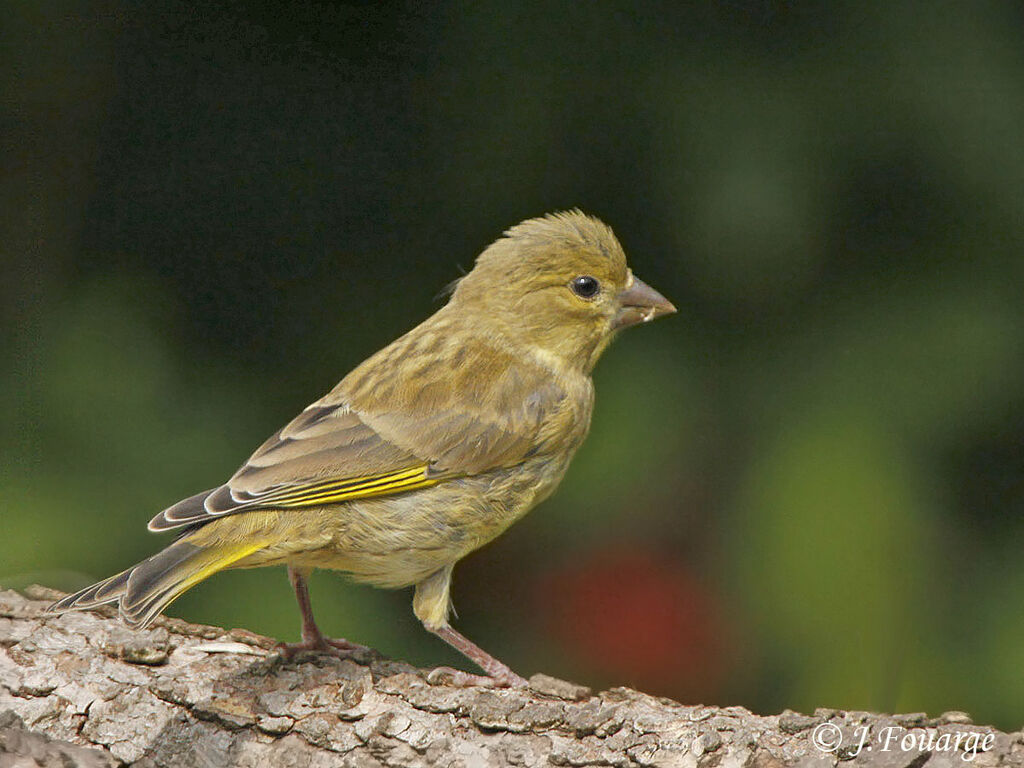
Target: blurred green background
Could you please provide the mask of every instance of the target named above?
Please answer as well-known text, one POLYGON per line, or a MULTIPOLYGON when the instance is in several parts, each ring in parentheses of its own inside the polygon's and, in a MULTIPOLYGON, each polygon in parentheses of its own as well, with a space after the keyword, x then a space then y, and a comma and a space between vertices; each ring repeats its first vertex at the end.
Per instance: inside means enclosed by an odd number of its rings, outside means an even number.
MULTIPOLYGON (((599 366, 594 427, 560 492, 511 531, 455 570, 456 626, 525 675, 539 670, 600 686, 625 683, 691 703, 740 704, 762 712, 823 706, 937 713, 954 708, 1008 729, 1024 723, 1024 304, 1024 11, 1018 2, 833 2, 353 4, 5 2, 3 32, 0 403, 2 429, 0 583, 75 588, 136 562, 162 545, 144 526, 165 505, 223 481, 257 444, 369 354, 439 307, 438 292, 509 224, 552 210, 578 206, 613 225, 638 274, 678 304, 679 315, 623 335, 599 366)), ((423 665, 463 662, 415 623, 407 593, 375 592, 326 573, 314 578, 313 599, 323 628, 423 665)), ((172 615, 297 639, 299 618, 282 569, 220 574, 174 604, 172 615)))

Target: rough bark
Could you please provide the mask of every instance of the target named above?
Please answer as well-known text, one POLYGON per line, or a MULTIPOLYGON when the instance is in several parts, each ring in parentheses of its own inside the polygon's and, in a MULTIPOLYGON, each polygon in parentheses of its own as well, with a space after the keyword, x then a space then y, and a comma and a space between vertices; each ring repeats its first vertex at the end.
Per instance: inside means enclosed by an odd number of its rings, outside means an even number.
POLYGON ((376 656, 344 659, 305 653, 288 662, 275 651, 273 640, 250 633, 163 619, 147 631, 130 631, 105 610, 44 617, 39 612, 56 593, 36 588, 27 596, 0 591, 0 768, 31 766, 166 766, 176 768, 238 766, 301 768, 316 766, 688 766, 692 768, 770 768, 793 765, 823 768, 845 761, 875 768, 938 768, 942 766, 1024 766, 1024 735, 973 725, 959 712, 932 719, 920 714, 897 716, 827 710, 759 717, 740 707, 687 706, 620 687, 594 695, 586 688, 538 675, 527 690, 492 690, 427 684, 422 670, 376 656), (991 746, 974 757, 935 739, 957 733, 991 735, 991 746), (926 740, 922 747, 905 749, 896 742, 883 749, 881 738, 886 733, 926 740), (831 753, 815 745, 813 738, 839 734, 844 744, 831 753), (873 748, 854 755, 863 727, 873 748))

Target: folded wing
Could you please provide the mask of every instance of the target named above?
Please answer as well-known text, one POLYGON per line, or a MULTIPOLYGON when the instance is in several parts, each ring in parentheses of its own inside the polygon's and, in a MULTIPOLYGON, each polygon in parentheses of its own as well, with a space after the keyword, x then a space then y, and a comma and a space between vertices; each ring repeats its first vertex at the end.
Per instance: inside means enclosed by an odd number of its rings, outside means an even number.
POLYGON ((325 405, 322 401, 312 405, 262 445, 226 484, 183 500, 163 511, 149 523, 150 530, 157 531, 204 523, 221 516, 252 509, 311 507, 400 492, 436 484, 440 478, 428 476, 428 462, 384 439, 343 403, 325 405))
POLYGON ((183 500, 155 516, 148 526, 153 532, 200 524, 223 516, 253 509, 288 509, 319 506, 410 491, 520 463, 543 447, 545 423, 558 414, 571 419, 565 394, 552 380, 549 372, 509 360, 506 365, 495 366, 493 352, 487 356, 489 373, 484 376, 467 353, 458 369, 435 369, 418 380, 416 389, 404 389, 397 395, 389 386, 367 387, 358 379, 359 368, 326 397, 313 404, 261 446, 226 484, 183 500))

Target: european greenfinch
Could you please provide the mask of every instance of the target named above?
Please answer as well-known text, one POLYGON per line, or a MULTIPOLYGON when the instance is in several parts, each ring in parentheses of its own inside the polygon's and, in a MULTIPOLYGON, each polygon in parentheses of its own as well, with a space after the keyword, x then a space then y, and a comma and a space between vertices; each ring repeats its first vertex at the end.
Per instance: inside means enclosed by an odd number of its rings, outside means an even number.
POLYGON ((132 627, 145 627, 184 591, 222 569, 286 565, 302 613, 302 642, 285 646, 285 651, 314 650, 344 654, 358 645, 324 637, 313 618, 306 581, 313 568, 334 569, 381 588, 415 587, 412 609, 425 627, 484 669, 486 677, 439 667, 458 684, 522 685, 524 680, 449 625, 450 589, 454 564, 504 531, 554 491, 588 431, 595 398, 591 370, 618 330, 676 311, 670 302, 631 273, 621 246, 608 226, 576 210, 530 219, 513 227, 480 254, 473 269, 454 284, 449 301, 434 315, 356 367, 337 386, 266 441, 226 483, 178 502, 150 520, 150 531, 178 530, 181 535, 161 552, 120 573, 54 603, 53 612, 117 602, 121 618, 132 627))

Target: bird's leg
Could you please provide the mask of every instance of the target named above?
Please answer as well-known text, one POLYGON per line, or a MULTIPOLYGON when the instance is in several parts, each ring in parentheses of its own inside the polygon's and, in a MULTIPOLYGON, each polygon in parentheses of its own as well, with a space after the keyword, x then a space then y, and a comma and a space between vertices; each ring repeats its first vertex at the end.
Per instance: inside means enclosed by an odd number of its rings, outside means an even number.
POLYGON ((428 629, 483 669, 488 674, 480 675, 469 673, 449 667, 437 667, 428 676, 428 682, 435 682, 442 677, 450 677, 453 684, 462 687, 477 685, 499 687, 524 687, 528 684, 526 680, 449 625, 434 629, 428 629))
POLYGON ((315 621, 312 611, 307 582, 310 570, 288 566, 288 576, 293 587, 302 617, 301 643, 280 643, 278 647, 288 659, 299 651, 321 651, 344 657, 357 650, 365 650, 365 647, 348 641, 342 638, 332 639, 324 636, 315 621))
POLYGON ((431 671, 427 678, 432 683, 449 678, 453 684, 459 686, 477 685, 499 687, 518 687, 527 685, 527 681, 515 673, 507 666, 493 657, 448 624, 448 616, 451 611, 450 592, 453 563, 436 571, 416 585, 413 603, 414 612, 426 629, 439 637, 482 668, 488 675, 472 674, 449 667, 439 667, 431 671))

